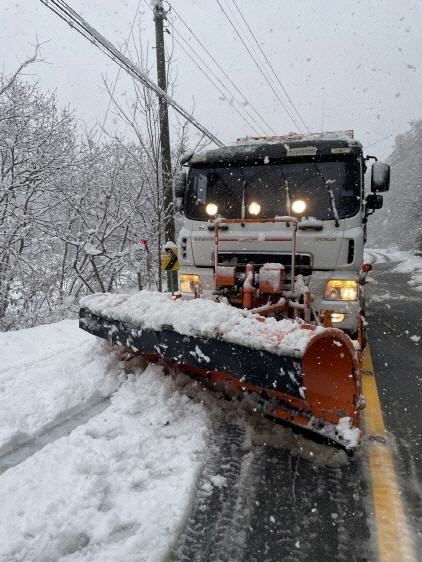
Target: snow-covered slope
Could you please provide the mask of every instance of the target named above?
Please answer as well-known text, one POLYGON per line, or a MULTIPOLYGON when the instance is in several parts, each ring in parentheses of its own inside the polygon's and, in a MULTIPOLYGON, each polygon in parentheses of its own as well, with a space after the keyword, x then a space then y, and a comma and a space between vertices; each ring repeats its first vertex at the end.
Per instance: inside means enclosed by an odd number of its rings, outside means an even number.
POLYGON ((117 359, 104 350, 100 342, 77 328, 77 323, 71 321, 0 335, 0 410, 3 448, 19 447, 19 439, 30 440, 83 404, 114 392, 107 408, 67 434, 43 447, 25 460, 3 472, 0 477, 0 562, 107 561, 158 561, 167 558, 189 511, 197 479, 206 455, 209 418, 204 406, 179 393, 172 378, 164 376, 160 367, 150 366, 141 374, 124 376, 117 359))
POLYGON ((422 120, 410 122, 410 129, 405 133, 396 137, 393 151, 388 160, 391 166, 391 184, 390 191, 384 195, 384 207, 368 219, 368 244, 372 247, 386 247, 393 245, 402 250, 408 250, 414 248, 422 249, 422 120))

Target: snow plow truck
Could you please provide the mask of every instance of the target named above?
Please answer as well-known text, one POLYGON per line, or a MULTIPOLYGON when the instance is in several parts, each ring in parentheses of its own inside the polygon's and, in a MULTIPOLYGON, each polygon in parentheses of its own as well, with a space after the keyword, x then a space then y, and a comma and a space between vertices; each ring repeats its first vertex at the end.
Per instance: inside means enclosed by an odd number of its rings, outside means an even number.
POLYGON ((262 403, 264 413, 272 418, 323 436, 347 449, 356 448, 360 439, 360 413, 365 403, 361 392, 360 367, 362 351, 365 345, 364 284, 370 265, 362 262, 368 217, 383 204, 382 192, 389 190, 390 168, 372 156, 364 157, 361 143, 354 139, 352 130, 342 132, 240 139, 232 145, 187 154, 182 161, 184 169, 175 179, 175 207, 181 214, 182 222, 178 240, 180 292, 174 294, 145 291, 128 294, 94 294, 81 301, 80 327, 127 351, 129 356, 141 355, 149 361, 165 362, 214 387, 224 387, 252 394, 262 403), (369 159, 373 159, 369 190, 364 188, 369 159))

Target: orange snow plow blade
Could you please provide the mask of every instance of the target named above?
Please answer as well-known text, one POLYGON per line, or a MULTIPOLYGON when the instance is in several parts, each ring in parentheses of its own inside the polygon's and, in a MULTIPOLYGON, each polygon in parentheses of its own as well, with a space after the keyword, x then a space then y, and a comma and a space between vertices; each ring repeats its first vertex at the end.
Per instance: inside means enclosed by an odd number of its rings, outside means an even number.
POLYGON ((350 417, 355 427, 359 425, 360 383, 360 374, 355 351, 350 338, 340 331, 328 330, 324 333, 315 335, 308 345, 302 361, 302 368, 307 401, 312 405, 312 409, 315 415, 333 422, 338 422, 339 411, 343 417, 350 417))
POLYGON ((300 390, 300 398, 270 389, 248 384, 235 378, 228 373, 204 371, 200 369, 190 368, 185 365, 184 370, 189 374, 208 376, 213 382, 228 381, 232 387, 247 392, 267 395, 266 413, 272 417, 321 435, 349 449, 355 448, 359 443, 361 434, 360 429, 360 412, 363 402, 361 395, 361 377, 357 355, 350 338, 341 331, 333 329, 314 336, 306 348, 301 363, 303 386, 300 390))
MULTIPOLYGON (((149 361, 162 359, 195 378, 199 378, 214 386, 221 382, 238 391, 252 393, 263 405, 263 410, 266 415, 321 435, 348 449, 357 447, 360 437, 359 425, 361 398, 360 373, 357 354, 349 337, 340 330, 313 326, 291 320, 277 321, 261 317, 249 317, 242 326, 256 331, 257 337, 263 338, 259 343, 255 339, 255 331, 250 343, 244 339, 230 340, 220 333, 197 334, 192 328, 182 334, 179 328, 169 322, 151 328, 140 321, 136 323, 129 321, 126 313, 119 316, 118 308, 84 307, 80 309, 80 328, 107 340, 112 344, 128 351, 130 355, 142 355, 149 361), (296 342, 305 342, 302 346, 297 345, 295 349, 287 347, 288 335, 293 333, 296 342), (279 334, 281 343, 267 345, 267 340, 276 341, 279 334)), ((165 305, 169 320, 178 321, 181 303, 165 305)), ((232 311, 232 306, 214 304, 214 306, 225 306, 221 313, 232 311)))

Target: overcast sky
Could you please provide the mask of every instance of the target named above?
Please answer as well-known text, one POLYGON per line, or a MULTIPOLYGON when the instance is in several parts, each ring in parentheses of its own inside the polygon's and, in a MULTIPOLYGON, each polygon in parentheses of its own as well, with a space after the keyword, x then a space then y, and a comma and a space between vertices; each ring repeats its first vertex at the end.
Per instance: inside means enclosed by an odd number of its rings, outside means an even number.
MULTIPOLYGON (((314 131, 352 128, 367 147, 387 135, 393 135, 368 150, 381 156, 387 155, 395 134, 405 131, 410 120, 422 117, 422 63, 421 58, 422 0, 236 0, 285 88, 308 127, 314 131)), ((42 53, 47 62, 31 68, 31 79, 38 79, 41 89, 56 90, 61 104, 70 106, 78 117, 89 126, 104 119, 108 98, 103 85, 102 75, 113 81, 117 72, 115 64, 50 11, 38 0, 1 0, 0 53, 5 71, 12 71, 20 60, 30 53, 36 37, 44 44, 42 53)), ((172 0, 173 7, 198 36, 245 96, 278 134, 297 129, 255 65, 215 0, 172 0)), ((174 50, 177 79, 175 97, 179 103, 189 109, 195 106, 195 117, 225 143, 255 132, 236 112, 228 99, 223 97, 176 44, 174 50)), ((139 0, 68 0, 69 4, 118 47, 122 48, 127 40, 139 0)), ((140 41, 154 63, 154 28, 148 0, 140 0, 139 16, 140 41)), ((168 16, 178 31, 200 53, 199 47, 174 12, 168 16)), ((124 99, 131 99, 131 85, 122 72, 116 90, 124 99)), ((236 26, 240 28, 240 19, 232 0, 219 0, 223 7, 237 14, 236 26)), ((106 126, 114 127, 111 114, 106 126)), ((165 35, 169 45, 172 37, 165 35)))

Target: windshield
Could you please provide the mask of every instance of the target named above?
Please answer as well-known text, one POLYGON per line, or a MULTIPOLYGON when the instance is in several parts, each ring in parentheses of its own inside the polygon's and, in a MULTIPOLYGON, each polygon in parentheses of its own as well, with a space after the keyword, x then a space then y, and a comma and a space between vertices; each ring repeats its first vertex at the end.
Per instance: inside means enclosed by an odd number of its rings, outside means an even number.
POLYGON ((185 205, 185 213, 188 218, 199 220, 207 220, 211 218, 206 211, 207 205, 213 204, 213 211, 226 218, 269 218, 279 215, 294 214, 294 202, 301 199, 305 204, 305 210, 300 214, 323 220, 334 220, 336 210, 340 219, 356 215, 360 208, 360 167, 358 159, 343 159, 345 160, 296 162, 261 165, 228 165, 220 167, 198 167, 190 169, 185 205), (330 196, 330 189, 334 195, 335 205, 334 211, 330 196))

